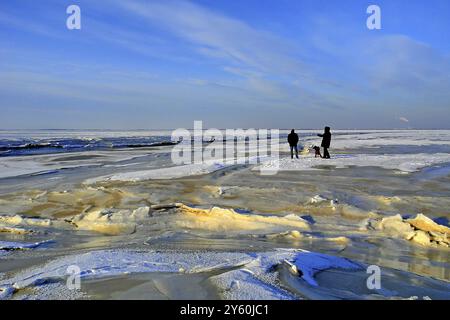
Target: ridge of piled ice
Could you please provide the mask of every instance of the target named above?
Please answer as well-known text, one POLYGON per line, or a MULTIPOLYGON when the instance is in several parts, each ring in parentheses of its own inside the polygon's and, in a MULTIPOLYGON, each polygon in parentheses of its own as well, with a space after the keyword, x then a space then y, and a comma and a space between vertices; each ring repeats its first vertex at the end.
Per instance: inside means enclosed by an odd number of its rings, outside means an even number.
POLYGON ((54 219, 42 218, 28 218, 20 215, 8 216, 0 216, 0 231, 14 233, 37 233, 43 227, 45 231, 50 228, 62 230, 84 230, 96 232, 106 235, 133 234, 136 230, 138 225, 151 225, 156 223, 173 225, 185 229, 197 229, 216 232, 225 231, 238 231, 245 230, 249 231, 282 232, 290 231, 296 233, 295 229, 310 230, 309 222, 295 214, 273 215, 266 215, 239 213, 232 209, 216 207, 205 209, 190 207, 181 203, 168 205, 144 206, 134 210, 105 208, 92 209, 88 208, 85 212, 70 217, 54 219), (173 210, 169 213, 176 214, 167 219, 159 219, 155 215, 155 210, 173 210), (24 228, 29 226, 35 226, 33 230, 24 228))
POLYGON ((18 250, 33 249, 53 242, 53 240, 47 240, 45 241, 38 242, 32 243, 16 242, 10 241, 0 241, 0 250, 18 250))
POLYGON ((223 230, 250 230, 265 229, 271 226, 293 227, 307 230, 311 229, 307 221, 296 215, 292 214, 281 216, 265 216, 254 214, 242 214, 237 212, 232 209, 226 209, 215 207, 208 209, 195 208, 184 205, 182 205, 179 209, 188 220, 183 219, 176 222, 183 227, 196 228, 218 231, 223 230))
POLYGON ((450 228, 439 224, 422 214, 418 214, 413 218, 405 219, 399 214, 396 215, 385 217, 381 219, 369 219, 365 221, 365 228, 369 230, 373 229, 382 231, 389 236, 406 240, 425 246, 441 247, 446 248, 450 246, 450 228))

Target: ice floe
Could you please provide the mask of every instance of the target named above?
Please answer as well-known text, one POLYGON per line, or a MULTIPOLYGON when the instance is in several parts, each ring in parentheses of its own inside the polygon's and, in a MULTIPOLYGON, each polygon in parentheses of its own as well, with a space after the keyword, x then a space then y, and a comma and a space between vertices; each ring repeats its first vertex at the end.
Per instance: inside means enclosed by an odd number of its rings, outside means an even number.
POLYGON ((357 270, 362 270, 362 265, 356 263, 348 259, 319 253, 309 252, 300 252, 295 258, 294 263, 298 271, 302 274, 302 278, 310 284, 314 286, 319 286, 314 278, 314 275, 319 272, 330 269, 357 270))
POLYGON ((50 228, 67 229, 71 227, 68 222, 62 219, 36 218, 32 218, 19 215, 0 215, 0 231, 6 232, 17 233, 31 233, 35 232, 28 227, 50 228), (27 228, 21 228, 26 226, 27 228))
POLYGON ((297 228, 305 230, 310 230, 309 222, 294 214, 289 214, 282 216, 266 216, 255 214, 241 214, 232 209, 225 209, 217 207, 213 207, 209 209, 195 208, 184 205, 180 205, 179 211, 183 214, 184 218, 177 221, 177 224, 186 228, 195 228, 213 231, 245 230, 250 232, 256 230, 269 230, 274 227, 284 227, 297 228))
POLYGON ((425 246, 444 247, 450 247, 450 228, 438 224, 423 214, 419 214, 411 219, 404 219, 398 214, 396 215, 378 219, 369 219, 365 221, 365 228, 369 230, 381 230, 389 236, 406 240, 425 246))
POLYGON ((136 228, 136 218, 137 214, 142 219, 141 213, 148 215, 149 209, 149 207, 140 209, 132 213, 130 210, 110 210, 106 209, 94 210, 86 213, 82 213, 73 217, 73 218, 69 220, 75 227, 81 230, 85 230, 94 231, 108 235, 129 234, 134 233, 136 228))
POLYGON ((35 232, 34 230, 22 228, 16 227, 11 227, 3 225, 0 225, 0 233, 4 233, 19 234, 23 235, 24 234, 30 234, 35 232))

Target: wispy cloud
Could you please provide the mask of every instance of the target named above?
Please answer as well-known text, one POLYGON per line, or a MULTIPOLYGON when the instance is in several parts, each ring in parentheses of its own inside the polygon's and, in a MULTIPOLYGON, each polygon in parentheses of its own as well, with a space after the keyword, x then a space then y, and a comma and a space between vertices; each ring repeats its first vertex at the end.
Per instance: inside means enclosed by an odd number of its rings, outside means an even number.
POLYGON ((295 48, 290 43, 266 31, 257 29, 239 20, 231 18, 211 10, 189 2, 168 0, 170 1, 153 1, 149 2, 137 1, 120 1, 119 4, 125 9, 137 15, 148 18, 148 22, 156 25, 174 34, 181 40, 194 46, 195 50, 204 56, 222 59, 234 65, 251 67, 264 72, 271 72, 275 71, 289 72, 294 67, 299 67, 300 63, 287 54, 295 48))

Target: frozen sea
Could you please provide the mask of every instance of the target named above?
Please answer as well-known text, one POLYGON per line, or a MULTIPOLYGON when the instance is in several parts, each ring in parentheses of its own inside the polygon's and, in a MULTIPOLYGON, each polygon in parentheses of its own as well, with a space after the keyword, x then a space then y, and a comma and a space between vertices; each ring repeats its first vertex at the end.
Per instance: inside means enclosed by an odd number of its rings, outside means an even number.
POLYGON ((320 143, 319 130, 298 130, 301 146, 305 148, 298 159, 291 160, 285 141, 289 130, 281 130, 279 158, 260 158, 257 164, 237 164, 230 160, 178 166, 171 162, 171 130, 146 131, 54 130, 19 131, 7 130, 0 133, 0 297, 8 299, 295 299, 450 299, 450 250, 447 244, 450 213, 450 130, 334 130, 330 160, 315 158, 307 149, 320 143), (75 264, 81 268, 81 290, 73 291, 66 289, 67 267, 75 264), (368 265, 375 265, 382 269, 381 289, 371 290, 366 285, 368 265), (279 170, 273 175, 261 175, 261 168, 279 170), (427 217, 425 225, 414 222, 419 213, 427 217))

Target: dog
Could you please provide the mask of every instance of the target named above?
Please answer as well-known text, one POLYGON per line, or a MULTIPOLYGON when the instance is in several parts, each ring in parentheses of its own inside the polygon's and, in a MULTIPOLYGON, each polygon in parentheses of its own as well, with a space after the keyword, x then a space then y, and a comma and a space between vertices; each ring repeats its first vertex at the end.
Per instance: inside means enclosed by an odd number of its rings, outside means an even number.
POLYGON ((320 151, 320 147, 316 146, 311 147, 315 150, 315 158, 319 157, 322 158, 321 152, 320 151))

